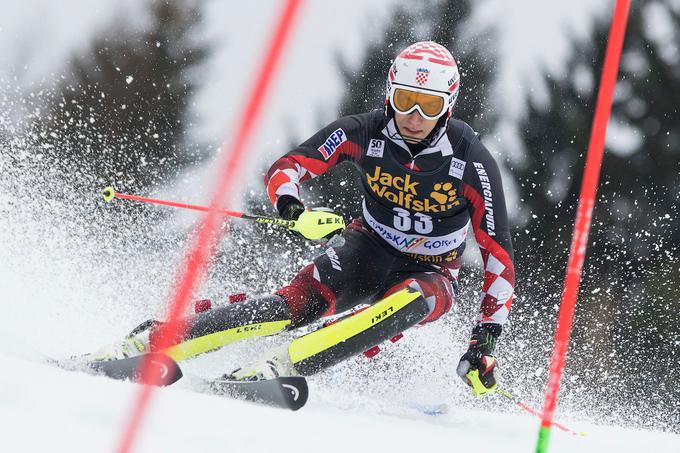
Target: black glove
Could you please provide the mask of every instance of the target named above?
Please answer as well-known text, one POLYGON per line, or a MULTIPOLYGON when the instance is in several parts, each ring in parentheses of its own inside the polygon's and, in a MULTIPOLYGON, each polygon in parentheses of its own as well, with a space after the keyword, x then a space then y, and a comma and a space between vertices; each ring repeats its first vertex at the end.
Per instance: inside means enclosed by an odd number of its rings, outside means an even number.
POLYGON ((286 220, 297 220, 301 214, 306 210, 300 201, 294 197, 289 195, 283 195, 277 199, 276 207, 279 213, 280 217, 286 220))
POLYGON ((468 349, 466 353, 461 357, 456 371, 463 381, 469 385, 476 396, 482 396, 494 392, 496 388, 496 380, 494 376, 494 371, 497 361, 493 354, 497 339, 500 335, 502 330, 502 326, 494 323, 488 323, 486 324, 478 324, 473 330, 468 349))

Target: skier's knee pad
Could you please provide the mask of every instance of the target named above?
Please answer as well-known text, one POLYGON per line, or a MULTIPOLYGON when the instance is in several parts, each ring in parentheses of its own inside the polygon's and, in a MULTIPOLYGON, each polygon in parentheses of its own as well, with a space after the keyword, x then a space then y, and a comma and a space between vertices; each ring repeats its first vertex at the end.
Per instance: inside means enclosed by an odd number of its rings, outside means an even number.
POLYGON ((291 327, 298 327, 309 323, 323 316, 327 316, 333 313, 335 306, 335 296, 332 290, 327 286, 321 283, 316 276, 314 264, 309 264, 299 272, 290 284, 276 291, 276 294, 283 297, 288 307, 292 322, 291 327))
POLYGON ((388 296, 407 287, 419 292, 427 303, 430 312, 419 324, 425 324, 437 320, 451 309, 455 296, 455 292, 450 280, 441 275, 434 273, 425 273, 415 275, 391 287, 384 295, 388 296))

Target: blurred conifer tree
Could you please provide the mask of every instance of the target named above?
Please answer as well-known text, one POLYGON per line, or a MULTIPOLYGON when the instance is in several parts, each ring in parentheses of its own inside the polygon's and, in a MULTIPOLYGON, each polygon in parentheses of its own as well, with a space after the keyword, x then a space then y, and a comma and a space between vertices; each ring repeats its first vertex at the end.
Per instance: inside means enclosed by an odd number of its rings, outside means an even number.
POLYGON ((141 30, 126 28, 119 21, 94 41, 84 55, 74 56, 57 96, 51 99, 47 115, 41 115, 34 126, 51 146, 51 153, 60 166, 76 169, 99 180, 103 184, 112 184, 127 190, 136 190, 154 183, 163 183, 180 169, 197 158, 190 145, 183 141, 190 120, 188 111, 192 94, 196 88, 192 74, 207 55, 207 48, 196 40, 196 29, 201 23, 201 1, 148 0, 148 13, 141 30))
MULTIPOLYGON (((635 394, 653 399, 660 389, 680 395, 675 384, 680 377, 677 367, 668 367, 668 363, 680 360, 680 338, 677 327, 680 322, 680 282, 677 271, 680 254, 680 230, 677 226, 680 179, 680 59, 680 12, 669 0, 633 3, 624 46, 607 141, 575 326, 572 364, 585 373, 590 385, 599 385, 610 398, 617 399, 635 394), (614 375, 618 385, 610 386, 614 375)), ((532 102, 521 128, 526 156, 522 165, 510 170, 518 180, 521 202, 527 213, 528 223, 517 228, 513 235, 519 279, 523 282, 527 301, 519 311, 539 309, 549 313, 559 300, 596 99, 609 25, 609 16, 596 25, 590 40, 577 44, 563 77, 546 77, 548 102, 532 102)))

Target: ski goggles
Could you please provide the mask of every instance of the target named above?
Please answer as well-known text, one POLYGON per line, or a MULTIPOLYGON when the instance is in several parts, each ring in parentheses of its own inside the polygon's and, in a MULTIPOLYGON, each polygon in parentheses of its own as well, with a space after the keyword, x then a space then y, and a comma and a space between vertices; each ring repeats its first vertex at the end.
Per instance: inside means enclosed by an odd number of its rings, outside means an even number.
POLYGON ((416 109, 424 118, 432 120, 437 119, 443 115, 448 109, 448 96, 444 93, 416 91, 412 89, 401 88, 393 85, 390 95, 390 104, 395 111, 404 114, 410 114, 416 109))

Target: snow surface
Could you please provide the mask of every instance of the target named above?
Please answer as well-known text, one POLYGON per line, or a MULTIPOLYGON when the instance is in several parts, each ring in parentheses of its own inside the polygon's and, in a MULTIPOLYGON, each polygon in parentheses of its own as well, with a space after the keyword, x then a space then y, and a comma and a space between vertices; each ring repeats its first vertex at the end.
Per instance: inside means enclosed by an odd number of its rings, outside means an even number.
MULTIPOLYGON (((157 390, 133 452, 320 452, 358 452, 477 451, 482 444, 485 451, 512 453, 533 451, 538 424, 535 418, 519 414, 495 413, 455 408, 445 415, 429 416, 405 407, 376 407, 359 410, 347 410, 319 402, 319 389, 313 386, 308 405, 297 413, 196 393, 184 385, 157 390)), ((72 372, 0 354, 0 423, 2 427, 2 452, 106 452, 115 450, 139 387, 133 384, 72 372)), ((664 452, 680 452, 680 438, 670 434, 579 424, 579 429, 588 431, 588 437, 580 438, 554 430, 551 453, 570 452, 647 452, 662 446, 664 452)))

